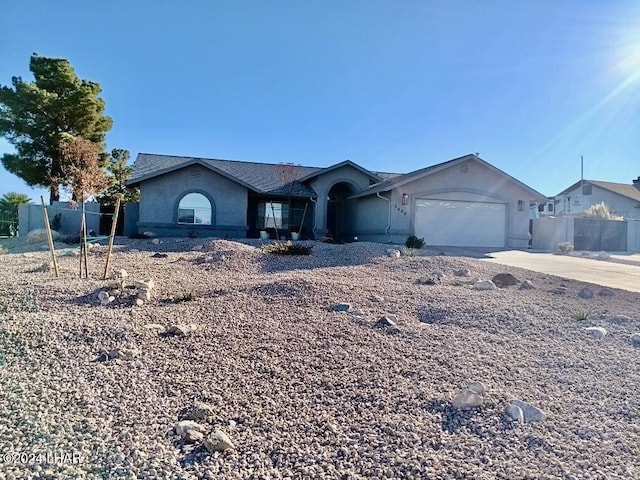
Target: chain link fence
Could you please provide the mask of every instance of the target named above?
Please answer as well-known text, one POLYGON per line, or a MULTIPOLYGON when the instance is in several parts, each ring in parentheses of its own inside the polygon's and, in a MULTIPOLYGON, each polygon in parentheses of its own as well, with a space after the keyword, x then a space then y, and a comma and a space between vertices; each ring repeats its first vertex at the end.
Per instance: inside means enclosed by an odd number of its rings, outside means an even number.
POLYGON ((9 214, 0 212, 0 237, 5 237, 16 236, 18 232, 18 221, 14 217, 9 214))

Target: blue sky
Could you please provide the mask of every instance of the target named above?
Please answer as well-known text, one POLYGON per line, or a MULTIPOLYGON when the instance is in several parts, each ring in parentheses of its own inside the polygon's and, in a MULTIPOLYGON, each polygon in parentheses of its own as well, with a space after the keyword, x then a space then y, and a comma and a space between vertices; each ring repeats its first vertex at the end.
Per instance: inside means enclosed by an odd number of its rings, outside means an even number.
MULTIPOLYGON (((580 158, 583 154, 585 178, 626 183, 640 175, 640 2, 628 0, 535 0, 515 1, 348 0, 108 1, 4 1, 0 34, 0 85, 9 85, 14 75, 33 80, 28 68, 30 53, 69 59, 79 77, 100 83, 107 113, 115 122, 107 137, 107 148, 127 148, 134 159, 138 152, 325 166, 349 159, 371 170, 407 172, 477 151, 482 158, 546 195, 554 195, 580 178, 580 158)), ((0 193, 19 190, 37 200, 42 190, 34 190, 0 167, 0 193)), ((0 138, 0 155, 12 147, 0 138)))

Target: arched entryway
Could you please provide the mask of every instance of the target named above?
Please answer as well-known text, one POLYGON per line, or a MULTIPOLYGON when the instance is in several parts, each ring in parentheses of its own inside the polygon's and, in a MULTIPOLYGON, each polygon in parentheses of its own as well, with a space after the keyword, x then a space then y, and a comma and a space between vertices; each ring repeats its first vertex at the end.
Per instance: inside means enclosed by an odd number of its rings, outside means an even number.
POLYGON ((326 216, 326 228, 327 236, 331 237, 336 241, 348 241, 352 240, 353 234, 353 221, 355 214, 355 200, 349 200, 348 197, 356 193, 352 186, 345 182, 339 182, 332 186, 328 194, 326 216))

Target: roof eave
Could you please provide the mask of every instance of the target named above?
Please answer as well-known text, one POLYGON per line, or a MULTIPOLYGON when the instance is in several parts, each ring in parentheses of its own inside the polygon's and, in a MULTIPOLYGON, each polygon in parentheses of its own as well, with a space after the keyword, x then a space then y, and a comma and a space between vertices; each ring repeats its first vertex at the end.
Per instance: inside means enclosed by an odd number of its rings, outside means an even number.
POLYGON ((398 181, 392 185, 386 186, 379 190, 374 184, 370 190, 354 195, 352 198, 362 197, 375 194, 381 192, 386 192, 420 179, 438 172, 455 164, 468 159, 474 155, 466 155, 450 161, 444 162, 442 164, 436 165, 432 168, 414 176, 410 172, 401 176, 406 177, 398 181))
POLYGON ((252 191, 259 193, 264 193, 247 183, 209 164, 202 159, 192 158, 191 160, 163 169, 159 170, 126 182, 126 186, 137 186, 142 182, 175 171, 197 164, 226 178, 252 191))
POLYGON ((380 182, 384 180, 383 178, 373 172, 362 167, 354 162, 350 160, 345 160, 338 163, 318 170, 299 179, 300 182, 304 182, 323 174, 335 170, 344 166, 350 166, 363 173, 367 175, 371 178, 380 182))
POLYGON ((359 198, 383 192, 387 192, 407 184, 421 179, 434 174, 468 160, 475 160, 503 176, 505 176, 521 187, 528 191, 533 200, 547 199, 546 196, 501 170, 487 162, 475 154, 470 154, 448 161, 444 162, 415 176, 411 176, 411 173, 405 174, 407 178, 398 181, 398 182, 380 189, 376 188, 376 185, 372 186, 370 190, 356 194, 348 198, 359 198))

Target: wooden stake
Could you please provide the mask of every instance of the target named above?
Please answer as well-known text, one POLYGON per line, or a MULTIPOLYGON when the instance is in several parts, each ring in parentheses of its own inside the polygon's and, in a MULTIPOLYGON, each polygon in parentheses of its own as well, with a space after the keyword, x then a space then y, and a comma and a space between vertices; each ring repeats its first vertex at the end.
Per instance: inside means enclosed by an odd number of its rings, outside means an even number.
POLYGON ((58 268, 53 241, 47 210, 45 204, 44 198, 45 197, 41 196, 42 209, 43 213, 43 218, 47 235, 47 237, 51 254, 54 268, 54 273, 56 278, 59 278, 59 273, 58 268))
POLYGON ((84 218, 81 211, 80 239, 79 237, 79 241, 80 246, 79 267, 79 277, 82 278, 83 273, 83 267, 84 245, 83 241, 84 225, 84 218))
POLYGON ((89 248, 88 250, 87 235, 88 235, 87 230, 86 215, 86 211, 83 212, 84 234, 84 245, 85 253, 84 258, 85 274, 86 278, 89 278, 88 269, 88 254, 89 248))
POLYGON ((300 224, 299 231, 298 233, 301 234, 305 218, 308 205, 308 203, 305 203, 304 211, 303 212, 302 219, 300 224))
POLYGON ((88 271, 88 255, 87 232, 85 206, 84 199, 82 202, 81 215, 82 215, 81 228, 81 261, 80 276, 82 279, 82 264, 84 263, 85 278, 89 278, 88 271))
POLYGON ((116 203, 114 215, 112 219, 112 223, 109 240, 107 255, 105 266, 103 274, 103 279, 107 278, 110 261, 111 256, 112 252, 114 239, 118 218, 120 203, 120 198, 117 198, 116 203))

